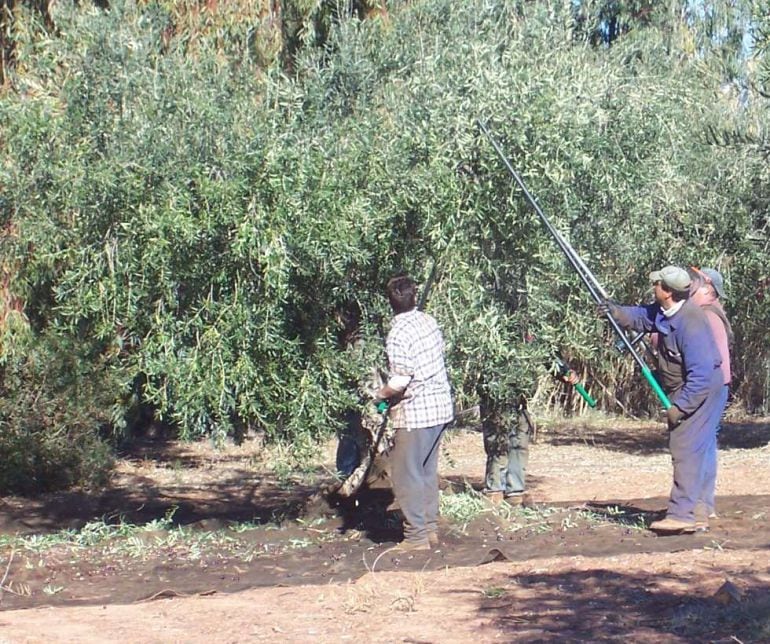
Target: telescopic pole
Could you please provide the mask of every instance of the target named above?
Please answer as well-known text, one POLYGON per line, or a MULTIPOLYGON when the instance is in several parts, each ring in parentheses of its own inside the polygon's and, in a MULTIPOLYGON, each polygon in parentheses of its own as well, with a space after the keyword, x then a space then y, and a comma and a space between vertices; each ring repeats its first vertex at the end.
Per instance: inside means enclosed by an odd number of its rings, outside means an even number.
MULTIPOLYGON (((605 291, 585 264, 572 247, 551 223, 535 200, 518 174, 486 126, 481 120, 476 120, 479 126, 492 145, 508 171, 524 194, 526 200, 539 217, 573 268, 585 285, 593 299, 598 303, 604 302, 607 298, 605 291)), ((608 312, 605 315, 610 324, 640 368, 642 374, 666 409, 671 408, 671 403, 645 362, 635 349, 612 314, 608 312)))
MULTIPOLYGON (((567 239, 563 237, 559 231, 555 231, 561 238, 562 243, 575 258, 586 276, 592 281, 598 293, 605 299, 609 299, 608 295, 596 278, 581 258, 576 252, 567 239)), ((640 343, 647 353, 654 358, 655 354, 648 343, 644 339, 644 333, 640 332, 631 337, 629 341, 633 347, 640 343)), ((621 342, 620 345, 616 344, 616 348, 622 353, 625 351, 625 344, 621 342)))

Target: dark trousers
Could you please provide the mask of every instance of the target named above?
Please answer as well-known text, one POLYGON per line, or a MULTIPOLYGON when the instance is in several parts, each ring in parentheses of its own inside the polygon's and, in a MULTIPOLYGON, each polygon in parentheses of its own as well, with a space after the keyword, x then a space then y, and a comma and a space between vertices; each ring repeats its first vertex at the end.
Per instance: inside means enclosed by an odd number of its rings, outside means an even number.
POLYGON ((694 512, 697 502, 704 496, 709 460, 715 449, 716 434, 724 407, 722 395, 721 371, 715 370, 717 377, 707 398, 695 412, 683 420, 669 435, 669 444, 674 470, 674 480, 668 507, 667 515, 682 520, 691 522, 695 520, 694 512))
POLYGON ((390 471, 394 494, 404 516, 404 538, 408 541, 425 541, 429 533, 437 530, 439 511, 438 461, 441 437, 445 424, 433 427, 413 429, 400 429, 396 430, 394 446, 390 458, 390 471))

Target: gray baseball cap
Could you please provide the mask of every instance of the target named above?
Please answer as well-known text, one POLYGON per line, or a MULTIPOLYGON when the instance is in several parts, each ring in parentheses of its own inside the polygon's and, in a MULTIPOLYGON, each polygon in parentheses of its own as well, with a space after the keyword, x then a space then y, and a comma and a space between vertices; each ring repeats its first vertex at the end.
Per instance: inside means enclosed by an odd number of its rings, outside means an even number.
POLYGON ((687 271, 682 268, 675 266, 666 266, 661 269, 650 273, 649 278, 652 283, 659 281, 670 289, 677 291, 686 291, 689 287, 691 279, 687 271))
POLYGON ((723 277, 720 272, 712 268, 704 268, 700 270, 710 281, 719 298, 724 298, 724 282, 723 277))

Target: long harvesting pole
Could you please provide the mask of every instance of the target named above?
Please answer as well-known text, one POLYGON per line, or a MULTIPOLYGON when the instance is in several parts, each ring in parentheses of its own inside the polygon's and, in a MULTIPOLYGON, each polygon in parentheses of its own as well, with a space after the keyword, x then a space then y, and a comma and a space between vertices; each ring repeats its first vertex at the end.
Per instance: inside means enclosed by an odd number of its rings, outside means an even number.
MULTIPOLYGON (((598 293, 606 300, 609 296, 597 279, 571 245, 567 239, 563 237, 557 229, 556 233, 561 238, 561 242, 568 251, 575 257, 586 277, 592 281, 598 293)), ((631 337, 629 341, 631 345, 635 346, 640 343, 648 355, 655 356, 654 352, 648 343, 645 341, 643 332, 639 332, 631 337)), ((616 346, 621 353, 625 352, 625 343, 616 344, 616 346)))
MULTIPOLYGON (((596 303, 603 303, 607 298, 606 292, 595 277, 572 247, 552 224, 539 206, 487 127, 481 120, 476 120, 479 126, 492 145, 508 171, 523 193, 527 202, 539 217, 575 271, 581 279, 596 303)), ((638 365, 643 375, 663 405, 666 410, 671 407, 671 403, 655 378, 647 364, 638 353, 616 320, 609 311, 605 315, 613 329, 638 365)))

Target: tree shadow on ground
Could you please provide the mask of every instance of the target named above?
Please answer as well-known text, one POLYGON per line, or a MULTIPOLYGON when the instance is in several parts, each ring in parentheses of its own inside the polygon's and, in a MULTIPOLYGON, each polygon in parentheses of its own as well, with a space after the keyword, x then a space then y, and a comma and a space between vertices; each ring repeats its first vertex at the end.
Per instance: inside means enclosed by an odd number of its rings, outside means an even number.
POLYGON ((649 455, 667 452, 667 436, 663 426, 651 421, 649 425, 637 426, 599 426, 578 422, 572 425, 560 425, 541 432, 539 442, 555 446, 584 446, 604 449, 638 455, 649 455))
POLYGON ((316 491, 315 487, 294 485, 290 490, 274 481, 255 480, 253 472, 236 469, 227 480, 207 484, 204 490, 191 491, 182 487, 177 495, 172 487, 160 488, 149 481, 137 482, 130 488, 114 488, 96 493, 85 491, 70 491, 48 494, 31 499, 15 497, 0 500, 0 533, 40 533, 69 529, 79 529, 90 522, 101 520, 111 524, 126 523, 141 525, 164 518, 174 526, 184 525, 209 530, 222 528, 233 522, 250 522, 262 524, 296 519, 302 515, 309 499, 316 491))
MULTIPOLYGON (((560 425, 541 432, 539 442, 556 446, 566 446, 581 445, 637 455, 647 455, 667 453, 667 432, 663 424, 651 421, 649 425, 623 426, 598 426, 580 422, 570 425, 560 425)), ((765 419, 754 421, 732 422, 723 423, 719 440, 721 449, 755 449, 770 444, 770 424, 765 419)))
POLYGON ((368 487, 364 486, 353 498, 330 497, 327 501, 330 507, 341 521, 337 531, 342 534, 352 531, 357 531, 374 543, 391 542, 399 542, 403 537, 402 516, 395 503, 393 493, 389 487, 368 487))
POLYGON ((284 480, 268 472, 244 466, 242 455, 217 454, 213 459, 205 453, 200 454, 174 439, 161 436, 135 441, 124 448, 120 457, 133 464, 130 473, 123 473, 114 484, 102 490, 70 490, 29 497, 7 497, 0 499, 0 533, 11 534, 49 533, 67 529, 79 530, 89 522, 100 521, 141 526, 162 519, 167 519, 171 527, 182 526, 209 531, 226 528, 233 523, 274 524, 334 517, 339 524, 338 532, 358 531, 374 542, 398 541, 403 538, 400 513, 390 508, 395 498, 386 480, 371 488, 365 486, 355 497, 348 499, 320 494, 322 480, 329 480, 329 472, 322 468, 307 472, 303 483, 291 478, 284 480), (187 470, 211 471, 211 475, 192 483, 184 477, 187 470), (147 474, 142 473, 143 465, 147 465, 147 474))
POLYGON ((577 642, 616 641, 635 641, 654 642, 682 638, 686 641, 723 641, 770 642, 770 586, 756 575, 743 573, 738 583, 747 591, 740 602, 714 595, 716 587, 704 596, 703 591, 691 577, 654 574, 626 574, 605 570, 554 573, 534 573, 506 577, 482 590, 479 609, 509 640, 577 642))
MULTIPOLYGON (((204 466, 208 460, 205 454, 195 452, 188 447, 193 443, 186 443, 177 438, 175 434, 169 433, 160 433, 150 437, 144 436, 136 437, 120 446, 117 452, 117 457, 130 463, 139 464, 145 463, 182 469, 192 469, 204 466)), ((218 463, 238 460, 242 460, 242 456, 235 456, 229 457, 223 454, 217 454, 216 459, 218 463)))
POLYGON ((719 436, 719 443, 720 449, 730 450, 737 449, 755 449, 770 445, 770 423, 757 421, 747 421, 739 422, 733 421, 723 423, 721 429, 719 436))
MULTIPOLYGON (((92 521, 141 525, 169 517, 171 525, 184 525, 209 530, 227 527, 231 523, 271 524, 313 515, 336 516, 340 522, 340 532, 359 531, 375 542, 397 541, 402 538, 400 514, 388 509, 393 500, 390 488, 373 488, 351 500, 327 499, 319 497, 316 479, 329 472, 315 471, 302 482, 286 480, 241 463, 243 456, 218 454, 213 460, 172 439, 157 438, 138 440, 124 452, 124 457, 135 464, 148 463, 148 472, 144 475, 139 465, 118 484, 99 491, 77 490, 46 494, 36 497, 8 497, 0 499, 0 533, 37 533, 80 528, 92 521), (193 485, 183 480, 184 470, 211 469, 211 475, 202 485, 193 485), (154 468, 161 468, 166 482, 160 483, 154 468)), ((585 430, 563 427, 541 435, 542 441, 555 445, 587 444, 634 453, 655 453, 665 451, 665 437, 656 425, 640 428, 592 428, 590 434, 585 430)), ((722 449, 753 449, 770 441, 770 424, 763 422, 725 423, 721 437, 722 449)), ((612 521, 611 512, 617 512, 617 523, 654 520, 658 516, 645 509, 616 506, 614 511, 607 506, 602 512, 612 521)), ((481 469, 477 477, 447 476, 442 484, 456 492, 464 492, 469 484, 475 491, 484 487, 481 469)), ((536 475, 530 478, 530 486, 535 489, 540 481, 536 475)))
POLYGON ((223 528, 234 522, 252 522, 257 525, 298 519, 304 513, 310 499, 317 491, 316 486, 282 479, 268 472, 255 470, 242 463, 244 457, 217 454, 214 462, 188 448, 185 444, 165 437, 136 440, 122 450, 121 457, 135 466, 106 488, 96 490, 78 489, 43 494, 30 497, 5 497, 0 500, 0 533, 42 533, 81 528, 89 522, 102 521, 111 524, 126 523, 141 525, 166 518, 172 526, 186 526, 209 530, 223 528), (185 471, 212 471, 204 480, 193 484, 185 479, 185 471), (142 474, 142 464, 147 464, 147 472, 142 474))

